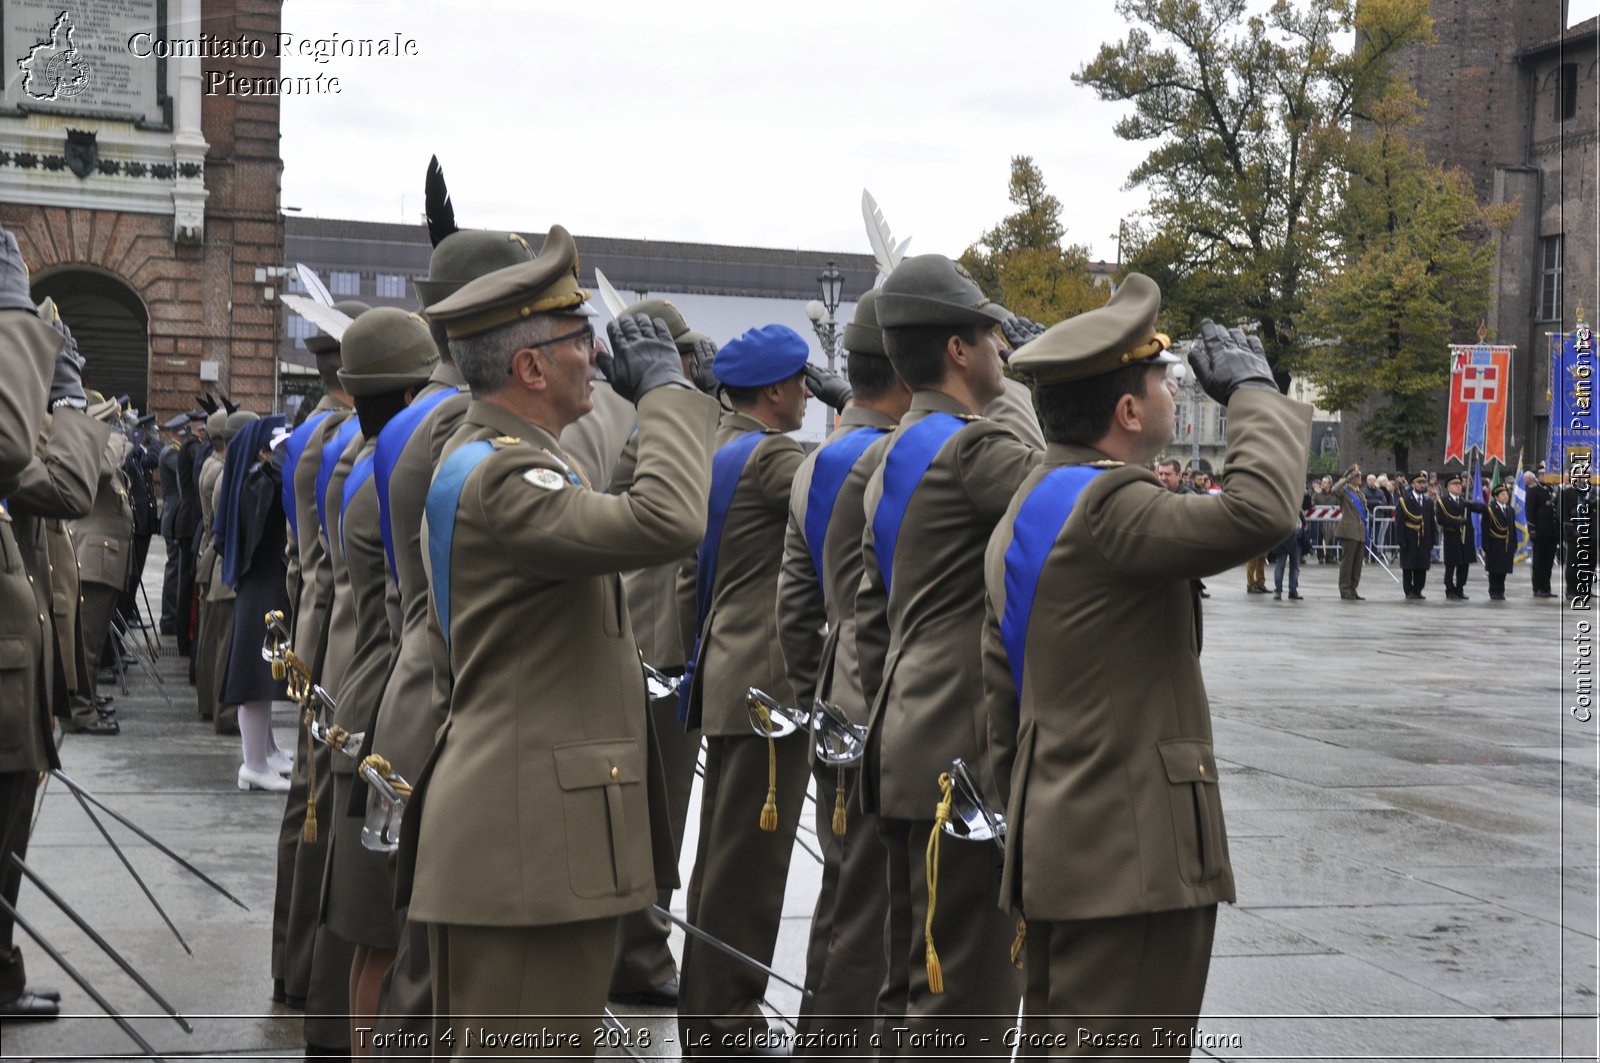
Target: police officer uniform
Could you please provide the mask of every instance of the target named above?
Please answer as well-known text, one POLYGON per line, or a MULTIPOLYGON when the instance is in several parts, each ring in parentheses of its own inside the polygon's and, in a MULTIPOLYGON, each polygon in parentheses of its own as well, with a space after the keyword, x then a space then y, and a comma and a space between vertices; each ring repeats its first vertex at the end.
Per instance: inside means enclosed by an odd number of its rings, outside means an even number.
MULTIPOLYGON (((627 321, 638 348, 614 350, 618 367, 639 390, 640 480, 635 490, 617 497, 589 490, 548 430, 481 396, 472 401, 430 488, 424 537, 432 602, 452 679, 450 712, 408 804, 402 837, 399 894, 413 920, 430 923, 438 1033, 461 1028, 457 1015, 489 1031, 526 1033, 525 1013, 559 1017, 540 1021, 550 1035, 576 1034, 580 1043, 546 1049, 567 1057, 593 1054, 591 1031, 604 1002, 618 915, 650 904, 658 876, 672 879, 671 841, 654 812, 660 782, 650 769, 643 674, 622 601, 619 572, 680 557, 698 539, 704 524, 705 459, 698 442, 716 408, 659 358, 671 342, 627 321)), ((535 313, 580 314, 587 295, 577 285, 577 247, 557 225, 534 261, 490 273, 429 309, 453 340, 485 333, 535 313)), ((457 1034, 452 1052, 476 1054, 457 1034)))
POLYGON ((1436 534, 1434 503, 1427 493, 1427 476, 1419 472, 1411 481, 1409 489, 1403 488, 1398 493, 1396 503, 1396 518, 1399 534, 1399 561, 1401 566, 1405 596, 1408 600, 1422 600, 1427 574, 1432 562, 1432 552, 1436 534))
POLYGON ((1482 525, 1484 562, 1491 600, 1505 601, 1505 577, 1512 572, 1520 538, 1514 510, 1511 504, 1511 487, 1507 484, 1501 484, 1493 490, 1493 499, 1486 509, 1482 525))
MULTIPOLYGON (((871 467, 864 454, 873 441, 893 430, 896 420, 864 405, 845 408, 833 433, 799 466, 791 493, 777 603, 778 637, 798 705, 809 709, 817 697, 827 701, 855 726, 865 727, 868 716, 856 660, 855 599, 862 575, 861 542, 865 527, 864 496, 871 467)), ((885 850, 877 835, 877 816, 850 810, 858 804, 859 764, 839 769, 816 760, 813 746, 812 771, 816 784, 816 833, 825 863, 812 921, 804 984, 814 995, 801 1000, 799 1032, 831 1034, 817 1042, 864 1047, 871 1033, 870 1006, 883 982, 885 967, 883 927, 887 918, 885 850)), ((887 359, 876 315, 877 288, 862 295, 842 338, 850 359, 887 359)))
MULTIPOLYGON (((752 733, 746 691, 755 686, 786 707, 797 704, 778 647, 775 605, 790 489, 805 452, 778 427, 735 409, 723 412, 712 464, 710 519, 695 566, 697 637, 683 689, 685 723, 705 733, 706 755, 698 847, 687 896, 687 917, 697 928, 764 962, 771 962, 779 929, 789 862, 808 779, 806 737, 800 733, 770 742, 752 733)), ((684 944, 678 1021, 687 1048, 712 1055, 768 1030, 761 1004, 767 976, 692 937, 684 944)), ((711 369, 719 382, 733 388, 760 388, 792 380, 803 372, 810 350, 803 339, 782 325, 771 325, 748 331, 719 349, 711 369)))
MULTIPOLYGON (((983 615, 982 558, 984 545, 1019 484, 1039 461, 1040 452, 938 388, 921 388, 894 433, 874 445, 867 461, 875 467, 865 493, 864 575, 856 601, 856 636, 863 695, 871 710, 861 786, 864 811, 878 814, 889 868, 885 938, 888 969, 877 1006, 882 1026, 905 1025, 922 1032, 966 1035, 965 1052, 992 1051, 1014 1019, 1022 981, 1009 960, 1013 923, 990 904, 999 886, 999 867, 991 846, 944 845, 936 875, 938 904, 931 926, 945 985, 940 993, 930 971, 926 853, 941 792, 939 779, 956 757, 977 766, 986 760, 978 647, 983 615)), ((875 307, 892 355, 896 328, 928 325, 993 327, 1011 316, 944 255, 921 255, 905 260, 885 281, 875 307)))
POLYGON ((1477 536, 1471 520, 1471 513, 1485 513, 1484 503, 1469 499, 1463 494, 1453 494, 1447 489, 1452 485, 1463 485, 1461 475, 1451 475, 1446 482, 1446 489, 1438 498, 1436 512, 1441 533, 1447 599, 1463 601, 1469 600, 1464 590, 1468 567, 1476 563, 1477 547, 1477 536))
MULTIPOLYGON (((1234 900, 1205 686, 1201 675, 1199 578, 1219 573, 1279 542, 1295 527, 1311 408, 1279 395, 1258 347, 1252 373, 1218 395, 1229 409, 1229 443, 1222 494, 1198 496, 1171 494, 1143 464, 1124 464, 1092 446, 1054 442, 1010 502, 985 555, 986 608, 982 640, 988 731, 999 793, 1008 797, 1002 904, 1026 915, 1024 1029, 1061 1038, 1069 1054, 1190 1055, 1150 1040, 1151 1027, 1192 1032, 1203 997, 1217 902, 1234 900), (1080 1029, 1115 1047, 1086 1051, 1080 1029)), ((1152 280, 1131 273, 1106 306, 1056 325, 1018 351, 1010 364, 1034 377, 1049 425, 1048 405, 1075 383, 1127 365, 1173 361, 1155 327, 1161 294, 1152 280)))

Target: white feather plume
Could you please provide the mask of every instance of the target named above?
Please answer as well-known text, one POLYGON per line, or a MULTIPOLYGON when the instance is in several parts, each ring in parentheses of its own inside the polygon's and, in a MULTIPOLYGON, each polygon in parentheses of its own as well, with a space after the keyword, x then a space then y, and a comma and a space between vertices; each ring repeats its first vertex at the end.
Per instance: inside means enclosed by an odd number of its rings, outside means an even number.
POLYGON ((868 238, 878 269, 877 283, 881 283, 903 258, 905 248, 909 243, 909 237, 905 242, 897 244, 876 202, 868 190, 863 189, 862 200, 862 210, 868 238))
POLYGON ((336 340, 341 340, 352 319, 329 305, 324 305, 310 298, 288 293, 284 293, 279 297, 284 304, 336 340))
POLYGON ((619 319, 628 303, 622 299, 620 295, 605 276, 602 271, 597 268, 595 271, 596 281, 602 300, 614 319, 619 319))
POLYGON ((297 274, 308 295, 324 306, 332 307, 335 301, 314 270, 303 263, 296 263, 297 274))

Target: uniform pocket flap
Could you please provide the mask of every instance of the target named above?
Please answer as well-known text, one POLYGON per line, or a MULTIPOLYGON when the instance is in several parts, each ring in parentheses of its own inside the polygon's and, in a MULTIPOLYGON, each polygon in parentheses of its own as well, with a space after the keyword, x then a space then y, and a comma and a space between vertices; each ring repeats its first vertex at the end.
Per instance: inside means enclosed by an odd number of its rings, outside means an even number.
POLYGON ((0 670, 9 670, 25 668, 31 663, 31 657, 29 640, 19 636, 0 636, 0 670))
POLYGON ((632 739, 610 740, 601 739, 555 745, 553 751, 560 788, 568 791, 614 784, 636 784, 642 781, 644 773, 644 755, 639 743, 632 739))
POLYGON ((1164 763, 1167 776, 1170 783, 1217 783, 1216 769, 1211 742, 1200 739, 1172 739, 1156 744, 1164 763))

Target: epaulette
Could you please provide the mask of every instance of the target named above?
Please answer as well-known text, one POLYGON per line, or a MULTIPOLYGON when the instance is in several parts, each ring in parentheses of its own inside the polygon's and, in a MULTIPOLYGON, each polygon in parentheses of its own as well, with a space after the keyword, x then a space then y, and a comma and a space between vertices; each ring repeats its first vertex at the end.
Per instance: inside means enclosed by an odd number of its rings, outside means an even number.
POLYGON ((488 441, 498 450, 511 446, 523 444, 525 442, 518 437, 507 435, 501 435, 488 441))

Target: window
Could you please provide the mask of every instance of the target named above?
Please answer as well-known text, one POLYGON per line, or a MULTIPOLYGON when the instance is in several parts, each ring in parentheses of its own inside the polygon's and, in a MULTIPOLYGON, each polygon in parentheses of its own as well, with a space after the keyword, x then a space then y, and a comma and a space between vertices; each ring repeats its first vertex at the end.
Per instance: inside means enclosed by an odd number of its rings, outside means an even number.
POLYGON ((317 328, 298 314, 292 313, 288 316, 287 333, 294 341, 295 349, 306 349, 305 339, 316 333, 317 328))
POLYGON ((1541 279, 1538 314, 1538 321, 1559 321, 1562 317, 1562 295, 1564 236, 1559 234, 1541 239, 1541 279))
POLYGON ((1556 98, 1556 118, 1558 122, 1572 119, 1576 115, 1578 91, 1577 65, 1569 63, 1561 66, 1559 76, 1556 98))
POLYGON ((333 271, 330 276, 329 291, 336 296, 356 296, 360 294, 360 274, 356 272, 349 272, 333 271))
POLYGON ((405 298, 406 288, 406 277, 394 275, 378 274, 376 281, 376 295, 381 298, 400 299, 405 298))

